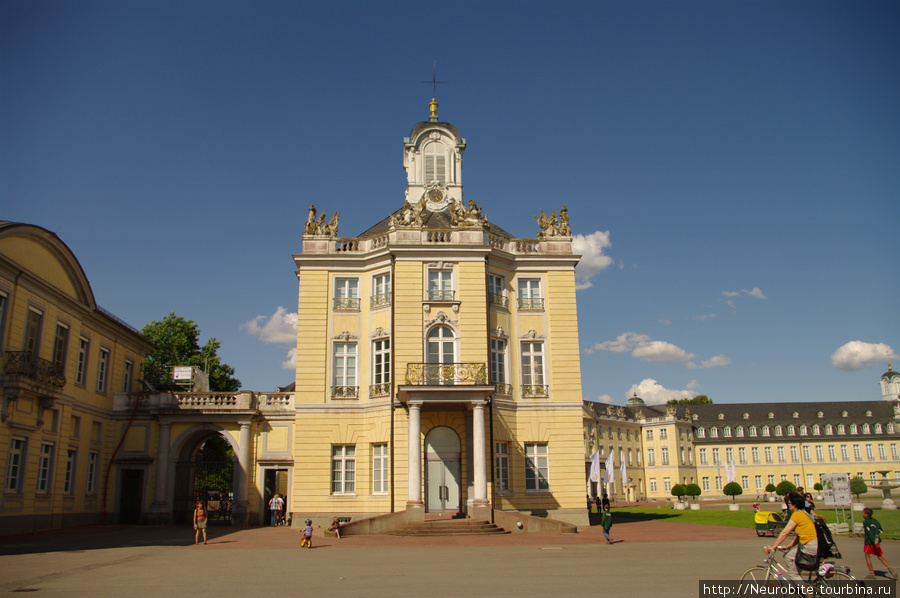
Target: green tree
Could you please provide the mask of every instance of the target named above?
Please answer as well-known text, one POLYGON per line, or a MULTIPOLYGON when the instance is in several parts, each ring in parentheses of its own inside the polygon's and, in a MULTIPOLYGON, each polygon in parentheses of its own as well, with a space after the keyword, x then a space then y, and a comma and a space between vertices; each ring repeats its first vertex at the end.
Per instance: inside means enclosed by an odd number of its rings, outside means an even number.
POLYGON ((822 484, 817 482, 817 483, 814 484, 813 489, 817 492, 822 492, 823 490, 823 486, 822 484))
POLYGON ((776 487, 774 484, 770 483, 766 485, 765 490, 767 493, 771 493, 776 492, 776 487))
POLYGON ((682 497, 686 495, 686 488, 681 484, 675 484, 671 489, 671 494, 676 497, 681 501, 682 497))
POLYGON ((780 496, 784 496, 789 493, 796 491, 796 486, 790 481, 785 480, 780 482, 775 489, 775 492, 780 496))
POLYGON ((220 392, 232 392, 241 389, 241 382, 234 377, 234 369, 230 366, 222 363, 217 353, 222 344, 211 336, 202 348, 199 343, 200 329, 194 321, 185 319, 172 312, 161 320, 156 320, 144 326, 141 333, 157 347, 149 354, 144 364, 143 379, 151 384, 159 384, 171 382, 172 366, 198 366, 209 374, 210 390, 220 392))
POLYGON ((868 491, 868 487, 865 481, 861 477, 857 477, 850 481, 850 490, 852 494, 856 494, 858 500, 860 499, 860 495, 865 493, 868 491))
POLYGON ((732 496, 733 502, 735 502, 735 497, 742 494, 743 490, 740 484, 736 482, 730 482, 723 487, 723 492, 725 495, 732 496))
POLYGON ((695 499, 701 495, 702 491, 700 486, 694 483, 690 483, 685 486, 685 493, 686 495, 695 499))
POLYGON ((708 396, 704 395, 697 395, 692 398, 688 399, 674 399, 670 400, 667 404, 671 405, 686 404, 712 404, 713 402, 708 396))

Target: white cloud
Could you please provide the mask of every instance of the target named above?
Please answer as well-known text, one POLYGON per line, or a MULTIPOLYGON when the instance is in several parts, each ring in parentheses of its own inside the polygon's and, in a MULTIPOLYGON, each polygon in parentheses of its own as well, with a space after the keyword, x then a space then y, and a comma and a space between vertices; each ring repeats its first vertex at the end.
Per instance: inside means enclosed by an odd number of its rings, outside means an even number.
MULTIPOLYGON (((655 379, 648 378, 643 380, 637 385, 633 385, 625 395, 626 398, 630 398, 636 393, 647 405, 658 405, 667 403, 670 400, 690 399, 699 394, 692 390, 678 390, 668 389, 659 384, 655 379)), ((696 386, 696 381, 692 381, 691 385, 696 386)))
POLYGON ((750 290, 742 289, 739 291, 723 291, 722 295, 727 299, 726 302, 731 308, 736 308, 736 299, 741 296, 748 296, 763 300, 767 299, 767 297, 758 286, 750 290))
POLYGON ((694 353, 689 353, 673 344, 663 341, 650 341, 635 348, 632 352, 633 357, 647 361, 670 363, 689 360, 695 357, 694 353))
POLYGON ((710 320, 716 318, 717 314, 713 313, 709 313, 711 314, 707 314, 696 316, 693 318, 702 321, 710 320))
POLYGON ((597 397, 596 402, 607 404, 611 404, 613 403, 613 399, 610 395, 606 394, 604 394, 597 397))
POLYGON ((296 363, 297 325, 298 318, 297 313, 289 312, 283 307, 279 306, 273 315, 268 317, 259 315, 242 325, 241 329, 247 330, 249 334, 255 336, 262 342, 268 344, 283 344, 291 347, 285 359, 281 364, 282 369, 295 369, 296 363))
POLYGON ((882 343, 869 343, 861 341, 850 341, 837 349, 830 358, 835 368, 846 371, 856 371, 869 368, 889 360, 899 359, 897 355, 889 345, 882 343))
POLYGON ((603 270, 614 264, 614 260, 609 256, 603 254, 604 249, 611 247, 609 231, 597 231, 588 235, 573 235, 573 252, 582 256, 575 270, 576 290, 588 289, 592 286, 592 279, 603 270))
POLYGON ((731 361, 729 357, 722 355, 712 357, 708 360, 701 361, 699 365, 692 361, 687 363, 687 367, 690 369, 708 369, 726 366, 731 364, 731 361))

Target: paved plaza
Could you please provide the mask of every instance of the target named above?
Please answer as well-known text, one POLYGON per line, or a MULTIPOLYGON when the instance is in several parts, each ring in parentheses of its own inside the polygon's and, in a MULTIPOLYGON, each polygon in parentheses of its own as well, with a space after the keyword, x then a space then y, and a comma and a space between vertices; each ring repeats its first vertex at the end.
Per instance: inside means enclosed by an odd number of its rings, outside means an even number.
MULTIPOLYGON (((414 597, 586 596, 590 595, 698 597, 698 580, 737 579, 745 569, 760 562, 765 539, 756 537, 754 530, 656 521, 617 522, 611 531, 616 544, 607 545, 599 527, 582 528, 578 534, 518 533, 489 537, 459 538, 411 538, 372 536, 327 539, 317 529, 312 550, 298 549, 300 532, 287 528, 249 528, 211 527, 208 545, 194 545, 191 527, 97 526, 0 539, 0 595, 25 592, 38 596, 138 597, 143 596, 257 596, 414 597)), ((860 538, 838 538, 845 559, 840 561, 861 578, 867 573, 860 538)), ((892 565, 900 564, 900 543, 886 542, 885 553, 892 565)))

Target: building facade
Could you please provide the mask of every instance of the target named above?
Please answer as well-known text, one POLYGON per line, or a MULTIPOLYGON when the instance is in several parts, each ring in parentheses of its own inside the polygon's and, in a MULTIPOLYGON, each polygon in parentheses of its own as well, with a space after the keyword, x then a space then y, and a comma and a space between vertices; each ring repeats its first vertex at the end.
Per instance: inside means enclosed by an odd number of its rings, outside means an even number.
POLYGON ((811 490, 824 474, 843 473, 862 478, 870 485, 882 480, 885 475, 893 481, 900 480, 900 404, 894 384, 900 384, 900 376, 890 368, 881 378, 882 401, 680 405, 648 406, 635 396, 624 408, 586 402, 584 421, 585 450, 586 460, 597 449, 604 460, 611 451, 619 464, 625 457, 629 471, 623 483, 621 472, 613 472, 613 482, 603 489, 619 500, 642 498, 653 500, 670 498, 673 485, 694 483, 700 486, 703 497, 724 497, 723 488, 730 480, 740 484, 744 495, 754 497, 766 494, 766 488, 786 480, 811 490))
MULTIPOLYGON (((122 461, 123 453, 113 454, 123 424, 113 411, 114 394, 134 391, 145 356, 152 346, 137 332, 97 306, 88 280, 74 255, 56 235, 37 226, 0 222, 0 338, 2 405, 0 416, 0 460, 5 468, 0 507, 0 534, 99 522, 106 510, 116 510, 108 501, 120 498, 127 518, 136 514, 127 508, 149 488, 148 460, 122 461)), ((148 439, 149 430, 144 430, 143 439, 134 436, 125 451, 148 439)))

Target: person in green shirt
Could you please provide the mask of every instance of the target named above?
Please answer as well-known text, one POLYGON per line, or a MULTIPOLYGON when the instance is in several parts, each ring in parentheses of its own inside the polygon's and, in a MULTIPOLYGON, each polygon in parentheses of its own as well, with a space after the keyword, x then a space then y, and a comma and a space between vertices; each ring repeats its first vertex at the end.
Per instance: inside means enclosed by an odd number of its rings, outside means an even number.
POLYGON ((863 509, 864 551, 866 562, 870 573, 866 579, 872 579, 876 578, 871 561, 871 555, 875 556, 887 567, 890 577, 896 579, 897 575, 894 569, 890 567, 883 555, 883 551, 881 547, 881 533, 882 529, 881 524, 872 516, 874 511, 870 508, 863 509))
POLYGON ((606 505, 603 510, 601 516, 601 525, 603 529, 603 533, 606 539, 608 544, 612 544, 611 538, 609 532, 612 526, 612 517, 608 505, 606 505))

